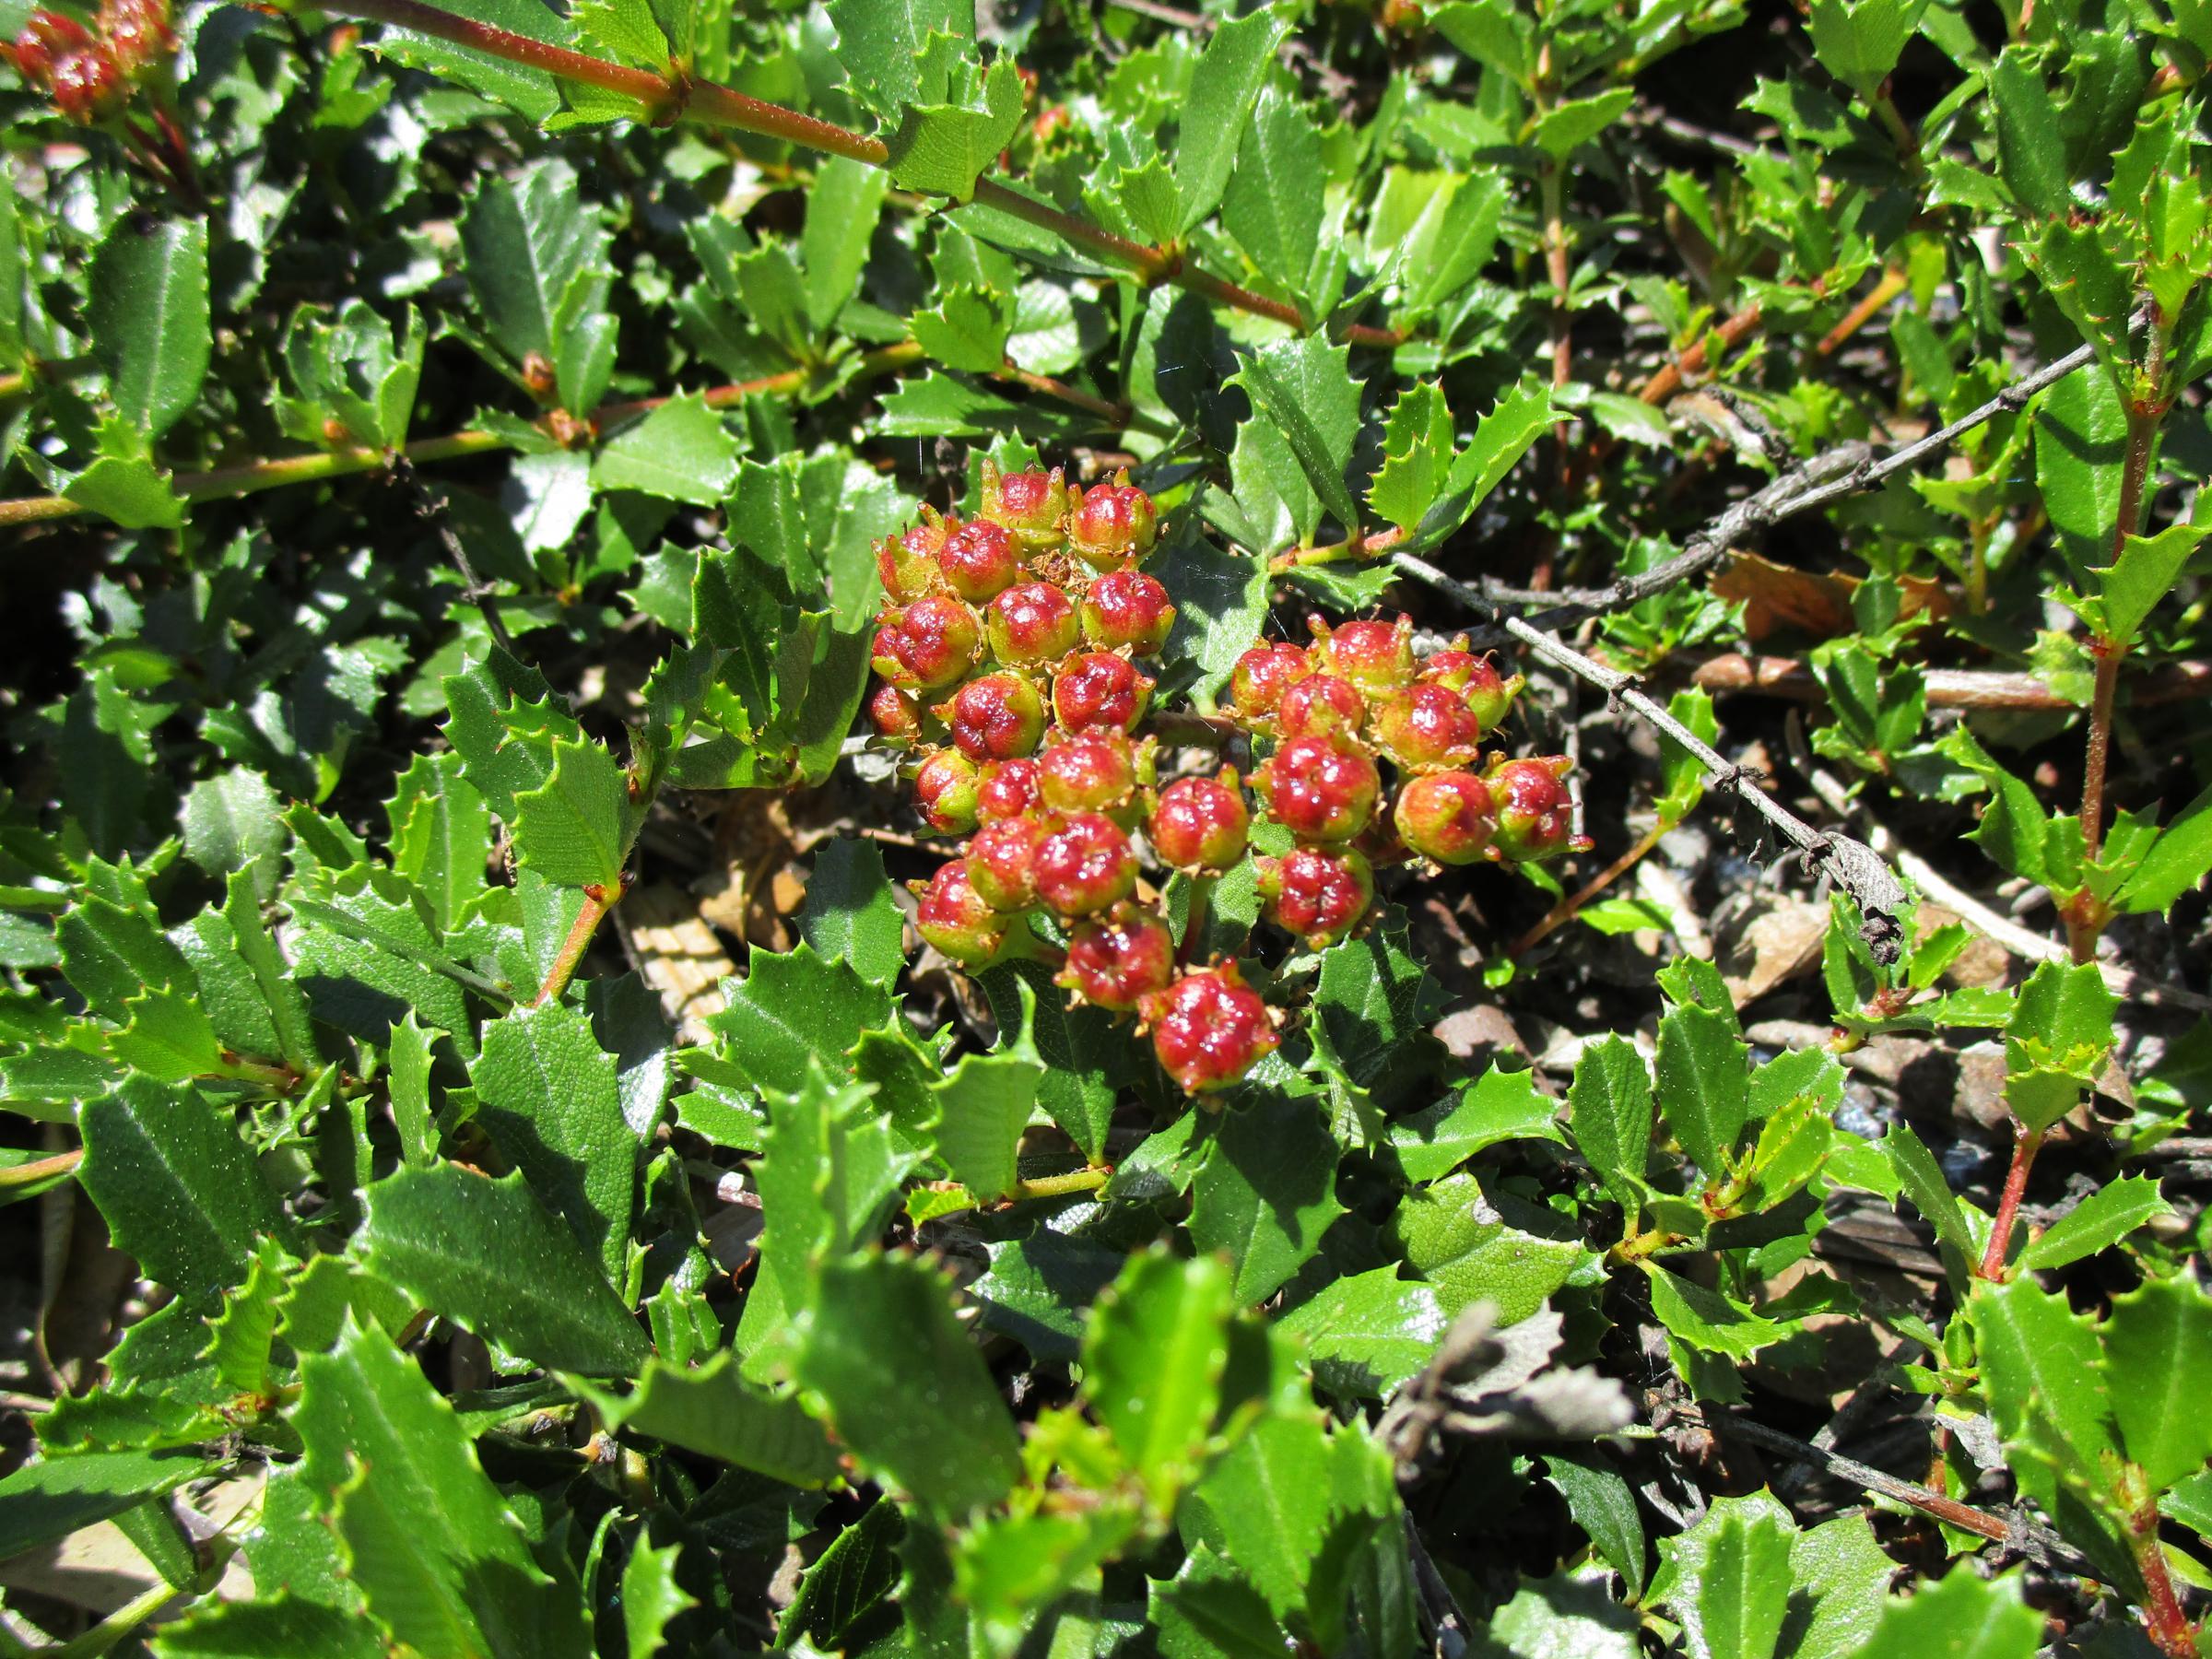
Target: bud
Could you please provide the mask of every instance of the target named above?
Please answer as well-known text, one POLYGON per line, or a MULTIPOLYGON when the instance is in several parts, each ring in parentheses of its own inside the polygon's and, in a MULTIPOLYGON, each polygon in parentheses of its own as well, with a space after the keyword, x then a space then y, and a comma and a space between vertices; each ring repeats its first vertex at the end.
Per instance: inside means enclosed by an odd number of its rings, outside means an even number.
POLYGON ((1122 820, 1134 799, 1143 773, 1149 773, 1149 750, 1141 756, 1122 735, 1108 728, 1068 735, 1044 750, 1039 759, 1041 794, 1047 807, 1060 813, 1100 812, 1122 820))
POLYGON ((1359 690, 1347 680, 1331 674, 1312 673, 1283 691, 1276 711, 1276 731, 1284 739, 1341 732, 1348 737, 1358 737, 1367 718, 1368 706, 1359 690))
POLYGON ((1214 778, 1188 777, 1176 781, 1160 793, 1150 817, 1147 835, 1163 863, 1190 874, 1219 874, 1234 866, 1245 853, 1251 816, 1234 770, 1225 768, 1214 778))
POLYGON ((1169 928, 1158 918, 1124 904, 1110 917, 1080 925, 1070 938, 1065 968, 1055 982, 1093 1005, 1117 1012, 1134 1009, 1147 997, 1166 988, 1173 976, 1176 949, 1169 928))
POLYGON ((1157 655, 1166 642, 1177 612, 1162 584, 1153 577, 1134 569, 1110 571, 1091 582, 1082 601, 1081 618, 1084 638, 1096 648, 1110 651, 1125 647, 1142 655, 1157 655))
POLYGON ((982 676, 963 685, 949 704, 948 723, 958 749, 975 762, 1028 756, 1036 750, 1045 730, 1045 712, 1041 697, 1033 684, 1015 673, 1000 672, 982 676))
POLYGON ((1096 812, 1069 815, 1040 845, 1034 858, 1035 888, 1038 897, 1063 917, 1081 917, 1108 910, 1130 894, 1138 874, 1137 858, 1127 834, 1109 818, 1096 812))
POLYGON ((1076 606, 1061 587, 1046 582, 1029 582, 1006 589, 993 600, 985 617, 991 652, 1008 665, 1025 666, 1058 661, 1074 650, 1080 636, 1076 606))
POLYGON ((1564 756, 1517 759, 1495 759, 1483 776, 1493 803, 1497 825, 1495 840, 1500 857, 1512 862, 1536 862, 1592 846, 1591 840, 1572 833, 1573 802, 1562 781, 1573 768, 1571 760, 1564 756))
POLYGON ((1032 553, 1057 550, 1064 539, 1064 524, 1069 502, 1069 493, 1059 467, 1048 473, 1026 472, 1002 475, 994 463, 986 458, 982 470, 982 517, 1006 529, 1025 550, 1032 553))
POLYGON ((1035 857, 1047 831, 1040 819, 1028 816, 997 819, 980 828, 968 844, 967 859, 969 880, 975 892, 996 912, 1019 912, 1036 903, 1035 857))
POLYGON ((1186 973, 1167 989, 1145 1000, 1143 1016, 1151 1027, 1156 1055, 1171 1077, 1187 1093, 1201 1093, 1232 1086, 1279 1042, 1266 1003, 1243 984, 1234 964, 1186 973))
POLYGON ((922 760, 912 783, 915 802, 929 827, 939 833, 959 835, 970 833, 977 824, 977 792, 979 771, 975 763, 956 749, 939 749, 922 760))
POLYGON ((1095 569, 1105 571, 1137 562, 1151 550, 1157 537, 1157 509, 1147 493, 1129 484, 1124 470, 1112 482, 1098 484, 1082 492, 1074 508, 1069 527, 1072 550, 1095 569))
POLYGON ((1348 935, 1366 917, 1373 897, 1373 875, 1368 860, 1357 851, 1328 852, 1299 847, 1280 859, 1260 860, 1258 889, 1266 905, 1267 920, 1301 939, 1310 949, 1320 950, 1348 935))
POLYGON ((1035 759, 1017 758, 993 762, 984 768, 976 793, 976 815, 979 821, 986 823, 1034 812, 1041 800, 1039 785, 1040 769, 1035 759))
POLYGON ((943 865, 929 883, 908 883, 919 899, 914 918, 916 930, 926 942, 953 961, 972 967, 987 961, 997 953, 1006 937, 1000 918, 971 887, 965 861, 957 858, 943 865))
POLYGON ((1392 817, 1399 836, 1412 851, 1441 865, 1458 865, 1498 855, 1493 843, 1496 829, 1489 792, 1481 780, 1465 771, 1443 771, 1417 776, 1401 785, 1392 817))
POLYGON ((1053 711, 1062 727, 1071 732, 1098 728, 1132 732, 1142 717, 1155 681, 1138 673, 1125 657, 1107 652, 1088 652, 1073 658, 1053 680, 1053 711))
POLYGON ((1478 759, 1482 724, 1458 693, 1439 684, 1420 683, 1383 702, 1374 723, 1374 738, 1385 754, 1401 768, 1416 771, 1470 766, 1478 759))
POLYGON ((1230 684, 1231 703, 1240 718, 1248 723, 1262 721, 1276 713, 1284 692, 1312 671, 1306 649, 1286 641, 1260 642, 1241 654, 1233 667, 1230 684))
POLYGON ((921 510, 923 521, 897 536, 884 538, 876 544, 877 565, 883 586, 894 603, 912 603, 935 589, 940 582, 936 554, 955 527, 926 504, 921 510))
POLYGON ((1371 818, 1380 792, 1380 775, 1372 759, 1340 735, 1300 737, 1283 745, 1255 772, 1253 782, 1274 818, 1304 841, 1340 842, 1358 835, 1371 818))
POLYGON ((973 603, 984 602, 1010 587, 1021 573, 1021 554, 1012 536, 1002 527, 982 519, 963 524, 945 537, 935 552, 935 563, 950 591, 973 603))
POLYGON ((931 594, 919 599, 899 613, 893 650, 919 689, 935 690, 957 682, 973 667, 982 640, 982 629, 974 613, 961 601, 945 594, 931 594))
POLYGON ((542 352, 532 350, 525 354, 521 366, 521 376, 525 388, 539 403, 550 403, 557 395, 557 372, 552 360, 542 352))
POLYGON ((1416 674, 1411 644, 1412 620, 1401 615, 1394 623, 1373 620, 1354 620, 1332 628, 1318 616, 1309 617, 1309 628, 1314 635, 1317 667, 1348 680, 1369 697, 1379 698, 1406 687, 1416 674))

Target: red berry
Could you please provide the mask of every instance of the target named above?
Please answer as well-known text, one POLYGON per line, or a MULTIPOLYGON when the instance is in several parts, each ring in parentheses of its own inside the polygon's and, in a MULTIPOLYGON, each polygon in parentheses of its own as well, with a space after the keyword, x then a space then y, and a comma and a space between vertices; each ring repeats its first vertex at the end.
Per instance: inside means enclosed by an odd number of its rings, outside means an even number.
POLYGON ((920 689, 932 690, 949 685, 965 676, 973 665, 982 632, 974 613, 959 600, 942 594, 928 594, 907 606, 899 616, 893 650, 920 689))
POLYGON ((171 12, 168 0, 105 0, 100 11, 100 26, 122 71, 134 78, 147 67, 175 52, 176 41, 170 23, 171 12))
POLYGON ((1439 684, 1418 684, 1383 703, 1374 721, 1374 739, 1394 763, 1412 771, 1466 766, 1478 759, 1482 724, 1458 693, 1439 684))
POLYGON ((979 772, 975 763, 956 749, 939 749, 924 759, 916 772, 912 785, 916 804, 930 828, 943 834, 966 834, 974 829, 977 821, 977 790, 979 772))
POLYGON ((1231 702, 1239 716, 1249 723, 1273 716, 1284 692, 1312 671, 1306 649, 1285 641, 1261 642, 1242 653, 1233 667, 1230 684, 1231 702))
POLYGON ((1099 812, 1119 817, 1134 797, 1139 781, 1140 761, 1126 737, 1109 729, 1080 732, 1065 737, 1044 750, 1039 759, 1041 794, 1047 806, 1061 813, 1099 812))
POLYGON ((893 537, 886 537, 875 546, 877 570, 885 590, 895 603, 910 603, 935 590, 940 578, 935 555, 953 528, 932 509, 923 508, 924 522, 893 537))
POLYGON ((1018 757, 986 765, 977 789, 976 814, 979 821, 987 823, 1032 812, 1039 806, 1041 799, 1039 787, 1040 770, 1036 759, 1018 757))
POLYGON ((868 718, 878 737, 887 743, 901 746, 910 745, 920 737, 923 729, 921 710, 892 684, 878 685, 868 699, 868 718))
POLYGON ((1185 1092, 1199 1093, 1232 1086, 1279 1042, 1267 1006, 1258 995, 1243 984, 1234 966, 1192 971, 1146 1001, 1143 1014, 1151 1026, 1155 1053, 1164 1069, 1185 1092))
POLYGON ((1020 552, 1010 534, 999 525, 980 519, 962 525, 947 536, 935 551, 935 562, 948 587, 960 597, 979 604, 1011 587, 1021 572, 1020 552))
POLYGON ((1109 918, 1080 925, 1070 938, 1065 968, 1056 982, 1091 1004, 1118 1012, 1135 1008, 1147 997, 1166 988, 1173 976, 1175 947, 1170 929, 1157 918, 1126 906, 1109 918))
POLYGON ((29 84, 41 90, 52 90, 55 67, 62 60, 92 48, 93 42, 88 31, 72 18, 42 8, 31 13, 27 25, 9 53, 20 76, 29 84))
POLYGON ((1251 816, 1234 771, 1225 768, 1216 778, 1188 777, 1176 781, 1160 793, 1147 825, 1147 837, 1162 862, 1188 873, 1222 873, 1244 856, 1251 816))
POLYGON ((1418 677, 1419 683, 1439 685, 1457 693, 1479 723, 1484 735, 1501 723, 1525 681, 1522 676, 1501 677, 1488 656, 1477 656, 1463 649, 1464 639, 1429 657, 1421 665, 1418 677))
POLYGON ((116 62, 104 47, 97 45, 59 57, 51 72, 51 95, 56 110, 65 118, 78 124, 91 125, 118 112, 127 97, 127 84, 116 62))
POLYGON ((1113 482, 1099 484, 1083 492, 1075 506, 1070 524, 1070 541, 1076 553, 1097 570, 1110 570, 1140 560, 1154 546, 1157 536, 1157 509, 1147 493, 1127 483, 1124 473, 1113 482))
POLYGON ((1091 645, 1105 651, 1127 646, 1140 655, 1157 655, 1166 642, 1177 612, 1162 584, 1155 578, 1134 569, 1110 571, 1090 583, 1081 605, 1082 633, 1091 645))
POLYGON ((1371 818, 1380 791, 1380 775, 1372 759, 1337 735, 1296 738, 1277 748, 1253 778, 1273 818, 1303 841, 1322 842, 1346 841, 1359 833, 1371 818))
POLYGON ((1373 620, 1354 620, 1331 628, 1317 617, 1308 618, 1316 641, 1315 653, 1319 668, 1348 680, 1370 697, 1379 697, 1405 687, 1414 677, 1415 666, 1411 644, 1412 622, 1403 615, 1394 623, 1373 620))
POLYGON ((1046 582, 1029 582, 1006 589, 993 600, 985 617, 991 652, 1002 662, 1013 665, 1030 665, 1060 660, 1077 646, 1079 629, 1076 606, 1060 587, 1046 582))
POLYGON ((1356 737, 1367 719, 1367 704, 1359 690, 1347 680, 1334 675, 1319 673, 1310 674, 1283 691, 1276 710, 1276 730, 1285 739, 1338 732, 1356 737))
POLYGON ((1003 912, 1025 910, 1036 902, 1035 857, 1046 833, 1044 825, 1032 816, 1001 818, 980 828, 969 843, 967 856, 970 885, 990 906, 1003 912))
POLYGON ((1481 780, 1465 771, 1445 771, 1416 777, 1401 786, 1394 809, 1394 822, 1400 837, 1412 851, 1441 865, 1456 865, 1499 856, 1494 842, 1496 825, 1489 791, 1481 780))
POLYGON ((1105 816, 1091 811, 1069 816, 1039 845, 1034 861, 1036 894, 1057 913, 1069 917, 1090 915, 1110 909, 1131 892, 1138 874, 1137 858, 1127 834, 1105 816))
POLYGON ((1302 939, 1309 948, 1318 950, 1345 937, 1364 919, 1373 897, 1372 871, 1366 858, 1353 850, 1335 853, 1300 847, 1280 859, 1262 860, 1259 868, 1259 892, 1265 900, 1270 922, 1302 939))
POLYGON ((1494 760, 1482 776, 1492 800, 1497 825, 1495 841, 1500 857, 1512 862, 1537 862, 1593 844, 1572 833, 1573 802, 1562 781, 1573 767, 1566 756, 1494 760))
POLYGON ((1111 653, 1088 652, 1077 656, 1054 677, 1053 688, 1054 712, 1062 727, 1072 732, 1100 727, 1132 732, 1143 714, 1155 681, 1138 673, 1126 658, 1111 653))
POLYGON ((1069 494, 1061 471, 1000 474, 994 464, 987 460, 982 468, 982 517, 1005 528, 1025 547, 1034 551, 1054 548, 1061 543, 1069 494))
POLYGON ((1034 685, 1018 675, 1002 672, 982 676, 964 685, 950 702, 948 722, 955 743, 962 753, 978 762, 1031 755, 1041 740, 1046 724, 1042 700, 1034 685))
POLYGON ((914 677, 905 665, 900 641, 900 631, 895 619, 895 613, 884 613, 893 620, 879 620, 871 649, 871 665, 877 674, 890 685, 902 688, 912 688, 916 684, 914 677))
POLYGON ((965 861, 957 858, 942 865, 929 883, 909 883, 919 898, 915 917, 916 930, 926 942, 950 959, 967 965, 981 964, 995 955, 1006 937, 999 915, 973 890, 965 861))

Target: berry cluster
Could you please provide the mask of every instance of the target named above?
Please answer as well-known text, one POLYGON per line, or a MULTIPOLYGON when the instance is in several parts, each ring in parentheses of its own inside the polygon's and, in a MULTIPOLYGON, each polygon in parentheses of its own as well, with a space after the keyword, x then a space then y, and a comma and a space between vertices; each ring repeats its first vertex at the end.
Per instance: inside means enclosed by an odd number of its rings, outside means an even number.
MULTIPOLYGON (((1039 947, 1025 918, 1047 912, 1067 940, 1059 982, 1085 1002, 1137 1018, 1166 1073, 1193 1094, 1230 1086, 1277 1044, 1280 1018, 1230 963, 1186 965, 1164 915, 1140 897, 1139 830, 1157 865, 1192 877, 1195 894, 1247 860, 1253 809, 1234 769, 1159 781, 1157 737, 1142 734, 1156 681, 1136 665, 1164 648, 1176 613, 1163 584, 1139 568, 1159 535, 1154 502, 1123 475, 1086 490, 1068 487, 1060 472, 1005 474, 985 465, 979 517, 959 524, 924 506, 918 524, 877 548, 888 605, 877 619, 869 715, 879 738, 912 752, 912 794, 930 829, 966 841, 928 883, 915 883, 917 932, 946 957, 971 968, 1039 947)), ((1480 742, 1501 720, 1520 685, 1459 647, 1415 661, 1408 620, 1327 625, 1314 619, 1312 644, 1262 643, 1238 662, 1231 719, 1270 748, 1250 780, 1266 816, 1289 834, 1288 852, 1255 861, 1265 919, 1316 950, 1354 934, 1371 913, 1376 863, 1538 859, 1575 847, 1563 759, 1481 761, 1480 742), (1384 760, 1398 778, 1387 813, 1384 760)))
POLYGON ((91 125, 121 114, 132 87, 157 66, 166 63, 176 48, 168 0, 103 0, 91 29, 65 15, 47 9, 35 10, 14 43, 0 48, 27 86, 48 96, 61 114, 76 124, 91 125))

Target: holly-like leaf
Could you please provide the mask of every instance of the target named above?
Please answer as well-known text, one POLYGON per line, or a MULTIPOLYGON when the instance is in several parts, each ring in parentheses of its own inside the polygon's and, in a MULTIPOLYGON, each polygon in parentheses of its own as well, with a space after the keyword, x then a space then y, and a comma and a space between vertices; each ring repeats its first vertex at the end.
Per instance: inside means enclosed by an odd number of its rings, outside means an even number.
POLYGON ((2029 1659, 2039 1651, 2044 1630, 2042 1615, 2023 1604, 2018 1571, 1991 1582, 1979 1576, 1971 1562, 1960 1562, 1940 1582, 1906 1597, 1893 1597, 1858 1653, 1865 1659, 1924 1659, 1941 1654, 1947 1659, 2029 1659))
POLYGON ((1571 1281, 1593 1282, 1598 1259, 1548 1212, 1502 1194, 1493 1199, 1472 1174, 1461 1174, 1408 1195, 1391 1220, 1387 1235, 1410 1266, 1435 1288, 1440 1306, 1449 1316, 1479 1300, 1493 1303, 1498 1325, 1511 1325, 1537 1312, 1551 1294, 1571 1281))
POLYGON ((1246 129, 1221 202, 1221 221, 1260 273, 1280 288, 1301 298, 1306 277, 1314 262, 1324 213, 1324 190, 1326 180, 1320 132, 1296 98, 1271 85, 1262 90, 1246 129))
POLYGON ((1359 425, 1359 390, 1349 375, 1348 349, 1317 335, 1267 345, 1242 358, 1234 382, 1248 393, 1257 412, 1282 432, 1308 483, 1323 503, 1347 530, 1359 524, 1359 512, 1346 478, 1359 425))
POLYGON ((806 942, 825 960, 845 962, 864 982, 888 989, 904 964, 904 921, 885 872, 881 853, 874 841, 848 835, 823 842, 817 853, 799 926, 806 942))
POLYGON ((2194 1276, 2146 1281, 2135 1290, 2115 1298, 2101 1331, 2101 1373, 2125 1454, 2141 1467, 2149 1488, 2157 1493, 2203 1467, 2212 1453, 2212 1415, 2202 1409, 2206 1388, 2212 1385, 2212 1303, 2194 1276))
POLYGON ((1712 1182, 1732 1163, 1735 1145, 1750 1113, 1749 1081, 1745 1064, 1746 1050, 1733 1019, 1695 1005, 1680 1004, 1669 1009, 1660 1021, 1655 1068, 1661 1113, 1685 1151, 1712 1182))
POLYGON ((865 1030, 880 1027, 890 1011, 890 1000, 883 987, 865 982, 846 960, 827 959, 807 943, 786 954, 754 951, 745 981, 730 989, 726 1009, 708 1019, 718 1039, 718 1050, 758 1088, 787 1089, 806 1077, 809 1058, 820 1060, 834 1074, 865 1030))
POLYGON ((2157 1216, 2171 1213, 2155 1181, 2139 1175, 2120 1178, 2095 1191, 2029 1242, 2014 1264, 2019 1271, 2037 1271, 2059 1266, 2107 1249, 2157 1216))
POLYGON ((1288 20, 1263 8, 1216 27, 1191 76, 1189 100, 1182 111, 1174 165, 1181 206, 1179 230, 1185 234, 1209 216, 1222 200, 1239 154, 1247 124, 1277 50, 1289 28, 1288 20))
POLYGON ((1083 1345, 1083 1394, 1130 1468, 1138 1475, 1159 1513, 1172 1512, 1174 1495, 1194 1473, 1218 1405, 1220 1381, 1230 1355, 1226 1330, 1232 1310, 1230 1276, 1222 1262, 1206 1257, 1185 1261, 1158 1248, 1132 1258, 1097 1304, 1083 1345))
POLYGON ((1406 544, 1406 550, 1418 552, 1437 545, 1464 525, 1549 425, 1552 414, 1550 388, 1532 374, 1500 395, 1495 406, 1477 422, 1473 437, 1454 459, 1439 495, 1406 544))
POLYGON ((1666 1589, 1669 1606, 1683 1627, 1685 1643, 1693 1659, 1773 1659, 1794 1587, 1790 1556, 1797 1531, 1784 1517, 1755 1500, 1721 1500, 1697 1526, 1664 1546, 1671 1568, 1666 1589))
POLYGON ((1576 1066, 1569 1093, 1570 1128, 1575 1144, 1593 1166, 1607 1192, 1624 1207, 1624 1224, 1632 1230, 1642 1201, 1654 1112, 1650 1073, 1633 1044, 1619 1037, 1609 1037, 1587 1048, 1576 1066))
POLYGON ((1394 1267, 1386 1266, 1336 1279, 1278 1320, 1277 1328, 1303 1336, 1319 1384, 1342 1398, 1382 1399, 1424 1366, 1434 1354, 1448 1320, 1433 1286, 1401 1278, 1394 1267))
POLYGON ((199 218, 162 219, 128 212, 116 217, 93 258, 89 295, 90 341, 110 379, 110 393, 121 417, 151 440, 161 435, 195 404, 209 363, 212 337, 206 225, 199 218))
POLYGON ((742 1380, 733 1353, 724 1349, 696 1368, 683 1369, 656 1359, 646 1367, 634 1391, 626 1396, 579 1383, 610 1429, 625 1428, 690 1452, 797 1487, 820 1488, 839 1477, 839 1455, 820 1427, 789 1394, 773 1394, 742 1380))
POLYGON ((969 1054, 932 1089, 939 1108, 935 1147, 955 1179, 982 1200, 995 1200, 1012 1194, 1017 1182, 1017 1147, 1031 1113, 1045 1068, 1030 1046, 1021 1044, 987 1055, 969 1054))
POLYGON ((959 101, 909 104, 901 112, 897 128, 885 136, 891 182, 906 190, 944 194, 965 203, 973 194, 977 176, 994 165, 1021 121, 1024 99, 1019 73, 1010 57, 1000 56, 990 65, 971 96, 959 101))
POLYGON ((603 444, 591 465, 591 484, 602 490, 624 489, 700 506, 718 505, 737 477, 740 448, 714 410, 695 394, 675 396, 603 444))
POLYGON ((1563 1143, 1566 1137, 1558 1123, 1559 1103, 1537 1088, 1532 1072, 1505 1072, 1493 1065, 1480 1077, 1430 1109, 1393 1122, 1389 1134, 1390 1145, 1407 1181, 1418 1183, 1445 1175, 1479 1151, 1494 1144, 1513 1139, 1539 1139, 1563 1143))
POLYGON ((1418 524, 1443 489, 1454 455, 1452 417, 1440 386, 1423 382, 1401 391, 1385 425, 1382 446, 1383 463, 1374 477, 1368 494, 1370 509, 1384 521, 1410 533, 1418 524))
POLYGON ((1344 1209, 1334 1193, 1337 1147, 1312 1097, 1265 1093, 1242 1107, 1223 1112, 1194 1184, 1189 1230, 1199 1250, 1223 1252, 1232 1265, 1232 1291, 1238 1306, 1254 1306, 1284 1283, 1319 1249, 1322 1233, 1344 1209))

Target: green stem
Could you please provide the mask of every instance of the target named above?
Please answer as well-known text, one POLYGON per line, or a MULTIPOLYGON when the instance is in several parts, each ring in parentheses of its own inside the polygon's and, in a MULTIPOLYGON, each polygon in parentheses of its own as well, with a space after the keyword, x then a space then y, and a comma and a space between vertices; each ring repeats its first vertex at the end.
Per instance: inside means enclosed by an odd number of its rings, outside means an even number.
POLYGON ((30 1185, 53 1177, 71 1172, 81 1163, 84 1154, 81 1147, 21 1164, 0 1169, 0 1190, 30 1185))
POLYGON ((2001 1282, 2006 1277, 2009 1241, 2024 1194, 2029 1174, 2043 1139, 2043 1132, 2031 1130, 2016 1121, 2016 1145, 1977 1277, 1989 1282, 2001 1282))

